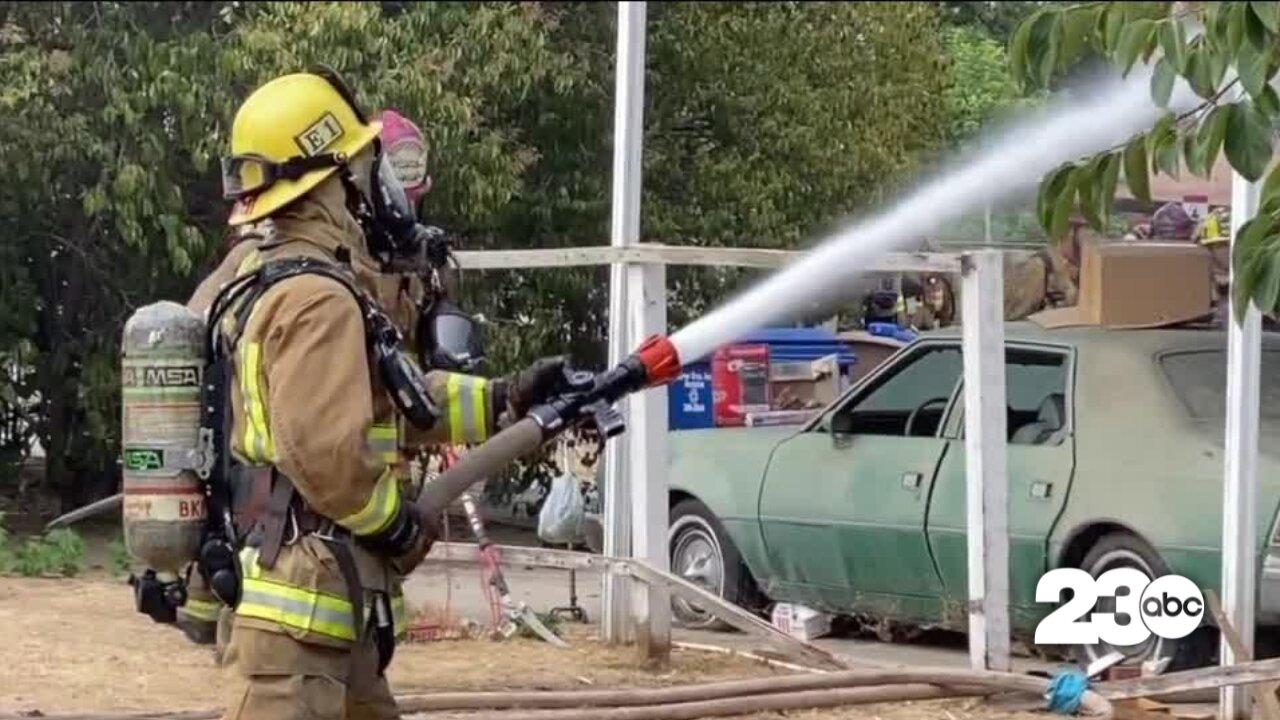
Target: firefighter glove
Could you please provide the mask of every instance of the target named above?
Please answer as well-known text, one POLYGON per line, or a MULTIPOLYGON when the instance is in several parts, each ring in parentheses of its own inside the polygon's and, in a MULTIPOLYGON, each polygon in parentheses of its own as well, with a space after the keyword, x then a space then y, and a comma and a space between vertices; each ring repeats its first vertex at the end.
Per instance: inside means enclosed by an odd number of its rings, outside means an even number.
POLYGON ((516 418, 523 417, 530 408, 543 403, 566 389, 565 366, 568 359, 565 355, 540 358, 523 370, 509 377, 506 381, 506 403, 512 416, 516 418))
POLYGON ((373 535, 360 537, 359 542, 372 551, 388 559, 394 568, 402 575, 406 575, 418 566, 426 555, 438 534, 436 523, 427 518, 420 508, 413 504, 404 503, 395 517, 386 529, 373 535))

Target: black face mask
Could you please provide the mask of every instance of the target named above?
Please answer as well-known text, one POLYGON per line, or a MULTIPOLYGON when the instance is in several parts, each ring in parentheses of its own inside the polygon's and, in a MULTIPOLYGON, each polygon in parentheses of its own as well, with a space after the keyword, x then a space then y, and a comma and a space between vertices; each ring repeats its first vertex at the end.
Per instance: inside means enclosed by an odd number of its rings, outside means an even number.
MULTIPOLYGON (((348 198, 348 208, 361 225, 370 253, 386 264, 402 258, 415 257, 421 254, 424 240, 421 226, 417 222, 416 213, 390 163, 383 154, 379 141, 375 141, 375 155, 367 194, 360 189, 349 169, 344 169, 342 177, 348 198)), ((327 80, 350 107, 359 122, 368 126, 370 120, 358 103, 353 92, 333 69, 320 65, 310 71, 327 80)))
POLYGON ((379 151, 373 163, 368 196, 357 187, 353 177, 348 173, 346 180, 349 200, 353 214, 361 225, 370 253, 387 265, 399 260, 415 258, 423 254, 423 246, 426 239, 425 230, 417 221, 416 213, 393 170, 379 151))
POLYGON ((422 340, 422 361, 424 365, 436 369, 456 372, 475 373, 483 366, 484 354, 481 328, 474 318, 463 311, 448 299, 440 298, 419 319, 418 337, 422 340))

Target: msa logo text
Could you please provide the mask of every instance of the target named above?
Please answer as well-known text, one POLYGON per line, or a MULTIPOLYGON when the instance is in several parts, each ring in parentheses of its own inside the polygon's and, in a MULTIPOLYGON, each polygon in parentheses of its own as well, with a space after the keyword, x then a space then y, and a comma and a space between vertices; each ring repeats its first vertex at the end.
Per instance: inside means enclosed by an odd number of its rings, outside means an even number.
POLYGON ((1034 635, 1037 645, 1094 644, 1100 641, 1116 646, 1138 645, 1154 634, 1160 638, 1177 639, 1189 635, 1201 624, 1205 610, 1204 596, 1194 582, 1182 576, 1168 575, 1152 581, 1141 571, 1134 568, 1118 568, 1107 571, 1096 579, 1084 570, 1063 567, 1042 575, 1036 589, 1036 602, 1058 604, 1063 590, 1073 590, 1072 598, 1040 622, 1034 635), (1099 598, 1108 601, 1099 607, 1099 598))
POLYGON ((127 367, 123 369, 122 383, 127 386, 162 387, 185 387, 198 386, 200 382, 200 371, 198 367, 192 366, 178 366, 162 367, 145 366, 141 367, 127 367))
POLYGON ((129 448, 124 451, 124 462, 126 469, 137 471, 143 471, 158 470, 164 468, 164 454, 162 450, 156 449, 147 449, 129 448))

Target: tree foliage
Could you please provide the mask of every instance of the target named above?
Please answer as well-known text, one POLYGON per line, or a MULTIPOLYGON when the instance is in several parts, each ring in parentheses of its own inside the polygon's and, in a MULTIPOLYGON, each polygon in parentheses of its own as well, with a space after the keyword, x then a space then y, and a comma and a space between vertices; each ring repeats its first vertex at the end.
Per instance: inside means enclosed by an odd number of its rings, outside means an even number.
POLYGON ((1022 105, 1024 100, 1010 72, 1005 46, 981 31, 963 24, 944 29, 944 38, 948 59, 947 87, 944 95, 951 139, 961 141, 972 136, 997 115, 1022 105))
POLYGON ((939 2, 944 22, 950 25, 972 29, 1005 45, 1010 36, 1021 22, 1031 14, 1047 6, 1062 5, 1067 3, 1041 0, 1024 1, 1018 0, 958 0, 939 2))
MULTIPOLYGON (((784 3, 662 3, 649 5, 641 232, 643 239, 686 245, 788 248, 851 210, 874 203, 885 188, 943 142, 945 118, 941 95, 945 59, 936 43, 918 43, 920 37, 938 37, 936 10, 927 4, 784 3)), ((574 69, 558 90, 535 92, 519 122, 540 158, 527 177, 526 192, 509 204, 502 233, 484 246, 600 245, 608 241, 613 93, 614 7, 608 4, 572 3, 558 7, 553 43, 560 55, 573 58, 574 69)), ((473 284, 469 297, 488 314, 518 323, 523 332, 505 335, 524 353, 560 352, 567 348, 590 362, 604 362, 609 274, 602 270, 490 274, 504 279, 473 284)), ((736 269, 669 268, 670 322, 678 327, 703 312, 746 278, 736 269)), ((497 348, 509 359, 516 348, 497 348)))
POLYGON ((1194 107, 1176 113, 1169 109, 1150 130, 1091 158, 1064 164, 1044 179, 1039 194, 1040 221, 1056 238, 1077 206, 1095 228, 1106 221, 1121 172, 1133 195, 1150 202, 1149 176, 1156 173, 1177 177, 1183 170, 1207 178, 1220 153, 1245 179, 1264 180, 1258 215, 1241 229, 1234 246, 1236 310, 1241 317, 1250 299, 1265 313, 1280 310, 1280 169, 1272 169, 1274 130, 1280 117, 1280 97, 1272 83, 1280 66, 1280 4, 1272 2, 1162 3, 1103 2, 1042 10, 1019 26, 1009 43, 1013 73, 1027 86, 1044 85, 1076 55, 1089 47, 1109 58, 1126 74, 1140 64, 1151 64, 1150 94, 1156 105, 1168 109, 1178 83, 1185 83, 1198 99, 1194 107))
MULTIPOLYGON (((323 62, 341 71, 368 108, 393 106, 418 122, 429 138, 434 189, 427 199, 427 220, 451 229, 466 249, 592 245, 606 242, 609 218, 615 7, 596 3, 388 3, 95 2, 0 4, 0 162, 8 173, 0 203, 0 417, 18 417, 46 448, 50 481, 68 504, 78 504, 115 489, 119 437, 118 350, 121 325, 132 309, 160 298, 183 300, 215 260, 228 208, 221 197, 217 165, 237 103, 267 78, 323 62)), ((650 5, 645 121, 643 238, 683 244, 788 247, 878 195, 945 141, 945 55, 936 3, 663 3, 650 5)), ((490 348, 498 372, 543 353, 570 351, 586 364, 603 361, 607 283, 604 270, 467 273, 461 289, 469 306, 493 321, 490 348)), ((740 279, 735 272, 671 270, 672 321, 678 325, 716 301, 740 279)))

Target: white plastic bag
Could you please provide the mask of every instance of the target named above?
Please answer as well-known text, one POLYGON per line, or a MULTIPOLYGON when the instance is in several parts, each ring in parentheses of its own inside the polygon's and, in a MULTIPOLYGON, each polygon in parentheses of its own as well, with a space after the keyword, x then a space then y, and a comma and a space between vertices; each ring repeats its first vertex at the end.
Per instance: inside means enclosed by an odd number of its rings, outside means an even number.
POLYGON ((584 502, 575 476, 566 471, 552 480, 551 487, 540 511, 537 533, 539 538, 550 544, 565 545, 576 541, 580 534, 584 516, 584 502))

